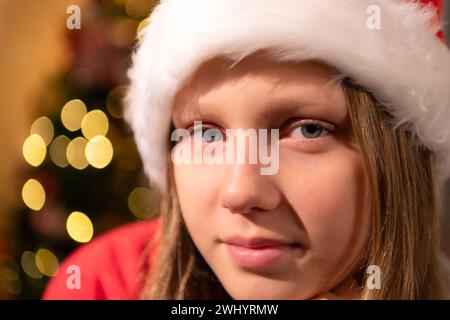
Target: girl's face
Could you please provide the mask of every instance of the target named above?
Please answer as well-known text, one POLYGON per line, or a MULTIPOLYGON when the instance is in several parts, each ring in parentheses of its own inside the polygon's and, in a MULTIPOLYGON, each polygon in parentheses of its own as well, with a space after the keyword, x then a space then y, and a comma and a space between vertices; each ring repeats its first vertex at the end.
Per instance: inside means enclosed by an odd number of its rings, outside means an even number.
MULTIPOLYGON (((189 128, 197 121, 202 121, 203 129, 214 128, 223 132, 227 129, 279 129, 278 152, 279 167, 275 174, 263 175, 260 169, 261 165, 248 162, 249 143, 234 148, 245 148, 246 161, 222 164, 175 164, 174 169, 175 183, 183 218, 195 245, 231 297, 235 299, 307 299, 317 294, 339 288, 349 282, 361 259, 368 235, 369 219, 369 197, 367 176, 360 151, 353 135, 343 89, 330 81, 335 74, 333 69, 317 62, 291 63, 276 63, 257 56, 250 56, 228 71, 219 57, 201 66, 187 85, 178 92, 174 102, 173 122, 176 128, 189 128), (259 247, 244 242, 259 237, 275 240, 279 243, 293 244, 259 247), (226 244, 233 237, 244 237, 239 245, 226 244)), ((194 136, 178 143, 193 145, 194 136)), ((215 142, 201 141, 203 147, 215 142)))

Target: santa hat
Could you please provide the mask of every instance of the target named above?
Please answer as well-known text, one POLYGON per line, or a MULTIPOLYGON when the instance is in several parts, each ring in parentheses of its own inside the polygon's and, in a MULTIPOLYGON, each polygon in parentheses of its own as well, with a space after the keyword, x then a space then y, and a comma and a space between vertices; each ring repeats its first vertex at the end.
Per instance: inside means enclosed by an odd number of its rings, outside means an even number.
POLYGON ((436 36, 441 28, 436 14, 441 7, 441 1, 367 0, 189 0, 163 0, 151 13, 148 25, 142 30, 140 42, 132 58, 132 65, 128 74, 131 82, 126 99, 125 119, 131 127, 151 185, 162 192, 166 191, 166 165, 173 98, 176 93, 203 62, 220 54, 238 60, 261 49, 271 48, 279 61, 299 61, 312 58, 321 60, 336 67, 341 73, 366 88, 385 104, 395 120, 395 126, 404 124, 416 135, 418 141, 435 153, 435 163, 441 183, 450 175, 450 53, 442 38, 436 36), (380 14, 380 28, 370 26, 370 19, 373 14, 380 14))

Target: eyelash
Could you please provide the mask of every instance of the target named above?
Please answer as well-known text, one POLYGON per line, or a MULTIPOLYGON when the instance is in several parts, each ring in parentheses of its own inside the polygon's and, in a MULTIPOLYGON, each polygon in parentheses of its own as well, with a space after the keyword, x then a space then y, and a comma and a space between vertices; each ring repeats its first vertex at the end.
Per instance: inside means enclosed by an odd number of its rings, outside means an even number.
MULTIPOLYGON (((282 125, 287 129, 280 129, 280 140, 289 136, 295 130, 299 128, 305 127, 309 125, 318 127, 321 131, 326 133, 314 138, 305 138, 304 140, 315 142, 312 140, 317 140, 332 133, 336 130, 336 126, 327 122, 316 120, 309 119, 305 119, 299 120, 294 119, 292 120, 288 120, 287 122, 292 124, 286 125, 282 125)), ((202 124, 202 135, 209 129, 213 129, 218 128, 218 126, 205 124, 202 124)), ((184 128, 190 133, 191 137, 194 133, 195 126, 192 125, 184 128)), ((225 133, 220 129, 218 130, 222 133, 222 137, 226 137, 225 133)))
POLYGON ((290 135, 295 130, 303 127, 310 126, 314 126, 320 129, 321 130, 321 134, 317 137, 313 138, 306 138, 305 136, 305 140, 315 140, 333 133, 335 129, 335 126, 325 122, 316 120, 305 119, 303 120, 296 121, 291 125, 289 126, 287 130, 287 134, 283 131, 282 135, 281 133, 280 135, 280 139, 284 138, 290 135), (322 132, 326 133, 322 135, 322 132))

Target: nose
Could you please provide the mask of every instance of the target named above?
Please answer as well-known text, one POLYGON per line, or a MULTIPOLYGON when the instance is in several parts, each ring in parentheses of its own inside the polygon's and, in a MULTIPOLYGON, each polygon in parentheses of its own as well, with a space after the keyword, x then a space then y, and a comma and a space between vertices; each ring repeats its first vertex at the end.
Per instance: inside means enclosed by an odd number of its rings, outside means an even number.
POLYGON ((261 175, 258 164, 235 164, 230 168, 232 172, 224 181, 220 193, 221 206, 228 209, 231 213, 250 213, 262 211, 271 211, 276 209, 279 205, 282 197, 279 189, 278 189, 271 176, 265 175, 261 175))

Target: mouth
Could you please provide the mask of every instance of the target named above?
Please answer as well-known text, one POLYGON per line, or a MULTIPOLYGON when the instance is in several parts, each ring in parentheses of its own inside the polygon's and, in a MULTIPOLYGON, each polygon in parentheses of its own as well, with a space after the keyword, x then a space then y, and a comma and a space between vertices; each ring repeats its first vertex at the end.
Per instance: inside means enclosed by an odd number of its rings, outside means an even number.
POLYGON ((231 259, 237 264, 243 267, 250 268, 262 268, 274 265, 295 252, 302 249, 302 246, 298 243, 279 243, 251 245, 244 245, 226 242, 223 242, 231 259))

